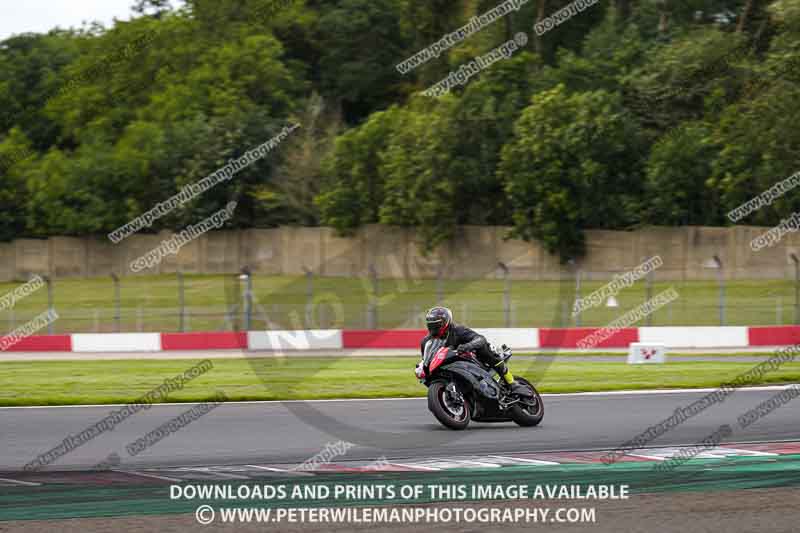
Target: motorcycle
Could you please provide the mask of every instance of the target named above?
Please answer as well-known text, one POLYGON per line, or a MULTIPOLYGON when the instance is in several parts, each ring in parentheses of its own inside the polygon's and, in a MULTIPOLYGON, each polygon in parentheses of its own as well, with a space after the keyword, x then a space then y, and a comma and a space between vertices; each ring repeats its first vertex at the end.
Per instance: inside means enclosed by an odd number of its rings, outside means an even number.
MULTIPOLYGON (((504 422, 513 421, 524 428, 538 425, 543 418, 544 408, 540 394, 530 382, 520 377, 514 378, 529 388, 532 393, 529 397, 512 394, 500 375, 496 370, 484 364, 471 352, 460 353, 446 346, 443 339, 430 339, 425 346, 422 359, 415 372, 417 377, 428 389, 428 408, 442 425, 453 430, 464 430, 472 420, 480 422, 504 422)), ((512 355, 511 349, 502 344, 501 352, 492 347, 506 363, 512 355)))

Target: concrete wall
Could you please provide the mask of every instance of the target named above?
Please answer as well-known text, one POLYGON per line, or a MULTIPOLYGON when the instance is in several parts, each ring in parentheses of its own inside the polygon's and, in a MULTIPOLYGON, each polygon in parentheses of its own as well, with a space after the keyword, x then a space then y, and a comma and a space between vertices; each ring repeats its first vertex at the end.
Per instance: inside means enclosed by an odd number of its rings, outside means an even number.
MULTIPOLYGON (((339 237, 329 228, 290 227, 211 232, 187 244, 175 255, 170 255, 145 273, 213 273, 234 272, 246 264, 255 272, 270 275, 302 275, 307 268, 318 275, 340 277, 368 276, 372 267, 381 278, 434 278, 439 274, 452 279, 497 278, 503 274, 496 264, 503 261, 513 279, 555 280, 568 274, 556 258, 547 253, 539 243, 505 239, 509 228, 468 226, 458 228, 457 243, 449 242, 427 255, 421 253, 414 229, 398 227, 367 226, 351 237, 339 237)), ((737 226, 728 228, 698 227, 663 228, 657 227, 628 231, 591 230, 586 232, 588 254, 576 264, 588 279, 607 279, 613 273, 626 271, 650 257, 659 254, 664 262, 655 275, 662 280, 689 280, 714 279, 718 272, 705 266, 715 254, 723 261, 723 275, 729 279, 776 279, 794 277, 794 268, 789 253, 800 254, 800 234, 786 234, 775 246, 754 252, 749 247, 750 241, 768 228, 737 226)), ((10 243, 0 243, 0 281, 22 280, 34 273, 60 278, 106 276, 113 272, 121 276, 132 275, 129 264, 172 236, 168 231, 155 235, 134 235, 117 244, 98 238, 54 237, 46 240, 20 239, 10 243)))

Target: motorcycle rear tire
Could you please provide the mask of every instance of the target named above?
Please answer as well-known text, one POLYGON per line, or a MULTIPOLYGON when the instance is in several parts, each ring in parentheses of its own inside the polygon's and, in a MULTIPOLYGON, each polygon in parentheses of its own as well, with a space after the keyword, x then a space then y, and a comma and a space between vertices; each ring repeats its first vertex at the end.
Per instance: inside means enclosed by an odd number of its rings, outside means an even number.
POLYGON ((535 387, 523 378, 516 378, 528 387, 533 391, 534 398, 537 400, 538 410, 534 413, 530 413, 527 409, 523 409, 521 406, 517 405, 512 406, 509 410, 509 415, 514 422, 520 426, 525 427, 533 427, 538 425, 543 418, 544 412, 544 407, 542 399, 535 387))

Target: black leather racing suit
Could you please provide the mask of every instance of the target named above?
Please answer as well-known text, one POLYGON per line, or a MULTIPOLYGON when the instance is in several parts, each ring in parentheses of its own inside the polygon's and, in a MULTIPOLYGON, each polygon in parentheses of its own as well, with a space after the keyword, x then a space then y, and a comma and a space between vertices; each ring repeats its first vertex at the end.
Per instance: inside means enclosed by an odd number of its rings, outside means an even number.
MULTIPOLYGON (((458 348, 460 345, 466 351, 470 351, 474 352, 479 360, 492 367, 495 367, 502 362, 502 358, 490 349, 488 341, 484 337, 468 327, 456 324, 452 324, 445 340, 445 345, 452 348, 458 348)), ((424 355, 425 343, 433 337, 429 334, 422 339, 420 346, 421 354, 424 355)))

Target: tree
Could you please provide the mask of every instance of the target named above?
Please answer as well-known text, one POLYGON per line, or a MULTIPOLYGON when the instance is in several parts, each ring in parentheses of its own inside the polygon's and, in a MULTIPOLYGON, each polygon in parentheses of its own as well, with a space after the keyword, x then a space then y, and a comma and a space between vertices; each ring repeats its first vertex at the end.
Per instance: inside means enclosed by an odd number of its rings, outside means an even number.
POLYGON ((407 46, 408 37, 401 30, 399 22, 402 13, 400 5, 394 0, 341 0, 332 7, 325 9, 319 23, 322 54, 320 59, 321 81, 325 96, 333 100, 340 99, 345 120, 349 123, 358 123, 373 111, 384 109, 401 96, 395 79, 397 72, 392 66, 402 58, 407 46))
POLYGON ((25 181, 25 170, 30 163, 32 157, 36 155, 29 140, 19 128, 14 128, 0 144, 0 241, 10 240, 24 233, 26 222, 27 189, 25 181))
POLYGON ((701 225, 716 221, 712 215, 717 211, 714 192, 707 184, 712 172, 712 164, 720 149, 713 143, 711 127, 703 122, 688 122, 680 125, 657 141, 652 149, 647 163, 644 194, 641 200, 642 222, 658 225, 701 225))
POLYGON ((457 208, 457 223, 462 224, 481 224, 506 225, 511 223, 511 211, 508 205, 503 183, 496 174, 503 146, 512 139, 513 125, 529 102, 531 94, 544 85, 541 80, 542 64, 538 56, 524 51, 515 56, 496 63, 467 85, 460 96, 454 101, 452 127, 459 134, 452 137, 452 144, 438 149, 445 149, 448 157, 447 173, 442 177, 454 181, 454 201, 457 208))
POLYGON ((437 101, 426 97, 419 97, 393 130, 387 148, 381 155, 381 173, 384 178, 384 196, 380 211, 380 222, 385 224, 417 227, 422 251, 426 252, 452 236, 458 221, 458 211, 460 207, 455 204, 455 191, 461 181, 461 176, 450 174, 451 160, 451 149, 459 132, 454 123, 453 114, 455 102, 453 97, 446 97, 437 101))
POLYGON ((323 160, 333 149, 334 142, 342 126, 340 115, 336 109, 328 109, 326 103, 320 95, 313 93, 301 118, 302 128, 286 142, 283 161, 276 173, 274 184, 263 184, 255 193, 257 199, 267 202, 273 206, 286 206, 289 220, 302 225, 317 225, 320 220, 319 209, 314 200, 321 191, 320 186, 324 179, 323 160))
POLYGON ((387 111, 373 113, 365 123, 344 133, 336 139, 333 151, 323 162, 325 181, 316 200, 320 210, 322 222, 337 229, 340 233, 349 234, 361 225, 379 222, 379 212, 384 199, 384 176, 382 172, 382 156, 388 146, 392 133, 408 111, 393 106, 387 111))
POLYGON ((536 95, 514 126, 514 140, 504 147, 499 172, 513 207, 514 235, 526 239, 539 239, 548 251, 559 254, 563 261, 584 254, 583 228, 621 228, 637 221, 636 200, 641 193, 643 146, 638 124, 622 106, 618 96, 602 91, 568 94, 564 86, 560 85, 553 89, 536 95))

